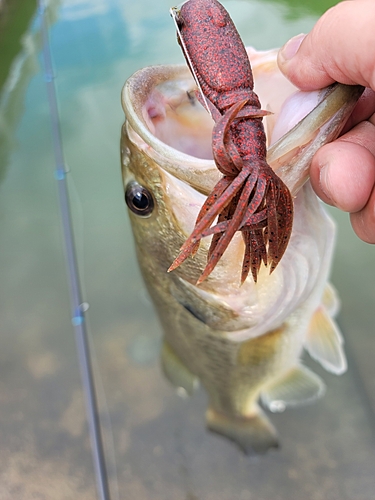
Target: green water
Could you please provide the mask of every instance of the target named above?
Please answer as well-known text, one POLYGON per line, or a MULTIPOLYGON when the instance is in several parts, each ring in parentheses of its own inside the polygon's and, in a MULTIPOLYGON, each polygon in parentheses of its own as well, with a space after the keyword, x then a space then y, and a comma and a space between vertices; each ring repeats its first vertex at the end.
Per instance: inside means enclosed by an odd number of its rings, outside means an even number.
MULTIPOLYGON (((346 214, 332 212, 338 223, 338 242, 332 277, 343 303, 339 321, 345 336, 349 363, 348 373, 339 378, 319 371, 329 386, 326 397, 311 407, 293 410, 271 417, 281 434, 282 450, 257 459, 248 459, 228 442, 204 431, 205 394, 199 393, 190 400, 180 399, 161 375, 158 354, 161 332, 138 271, 124 200, 120 173, 119 138, 123 115, 120 103, 121 86, 134 71, 149 64, 182 62, 166 0, 68 0, 50 3, 51 41, 66 162, 70 168, 69 182, 79 261, 85 300, 91 305, 88 314, 113 498, 137 500, 371 500, 375 486, 374 415, 375 407, 374 321, 375 293, 374 248, 359 241, 352 232, 346 214)), ((0 75, 3 81, 0 102, 0 409, 0 499, 95 499, 95 484, 70 309, 63 248, 45 83, 41 69, 39 22, 20 2, 0 18, 0 75)), ((264 49, 282 45, 290 36, 310 29, 317 18, 334 1, 224 1, 246 43, 264 49)))

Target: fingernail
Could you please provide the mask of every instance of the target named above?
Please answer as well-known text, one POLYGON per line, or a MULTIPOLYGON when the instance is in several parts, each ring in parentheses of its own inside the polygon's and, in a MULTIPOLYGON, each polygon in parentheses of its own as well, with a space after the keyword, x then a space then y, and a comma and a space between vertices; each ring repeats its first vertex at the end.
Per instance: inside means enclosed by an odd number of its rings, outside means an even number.
POLYGON ((306 36, 306 34, 302 33, 298 35, 297 35, 289 40, 280 50, 279 53, 279 63, 283 64, 289 61, 297 52, 302 42, 306 36))

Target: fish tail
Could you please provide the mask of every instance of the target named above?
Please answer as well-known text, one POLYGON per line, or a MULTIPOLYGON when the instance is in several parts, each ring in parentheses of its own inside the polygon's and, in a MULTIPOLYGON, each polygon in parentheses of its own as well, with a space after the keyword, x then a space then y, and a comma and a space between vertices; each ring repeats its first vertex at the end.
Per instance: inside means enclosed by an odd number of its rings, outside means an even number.
POLYGON ((272 424, 258 406, 255 413, 251 416, 238 416, 225 414, 209 407, 206 413, 206 419, 207 425, 210 431, 220 434, 233 441, 248 455, 260 454, 264 454, 271 448, 277 448, 279 444, 276 431, 272 424))

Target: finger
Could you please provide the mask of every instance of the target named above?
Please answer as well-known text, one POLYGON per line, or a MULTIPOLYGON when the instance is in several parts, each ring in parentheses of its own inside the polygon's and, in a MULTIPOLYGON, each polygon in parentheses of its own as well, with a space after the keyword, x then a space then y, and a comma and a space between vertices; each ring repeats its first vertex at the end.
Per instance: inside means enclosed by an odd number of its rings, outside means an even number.
POLYGON ((299 35, 288 42, 279 52, 278 61, 280 69, 295 85, 304 90, 311 90, 324 87, 335 81, 347 84, 358 84, 375 89, 375 59, 373 55, 373 48, 375 41, 375 5, 374 0, 343 1, 342 2, 328 10, 318 21, 312 30, 307 36, 299 35))
POLYGON ((375 244, 375 188, 373 190, 366 206, 361 210, 357 212, 350 214, 350 218, 352 226, 355 232, 359 238, 368 243, 375 244))
POLYGON ((348 212, 357 212, 361 210, 367 205, 375 183, 375 126, 370 120, 359 124, 343 136, 332 143, 326 145, 317 152, 313 159, 310 171, 311 182, 315 191, 322 200, 329 204, 348 212))

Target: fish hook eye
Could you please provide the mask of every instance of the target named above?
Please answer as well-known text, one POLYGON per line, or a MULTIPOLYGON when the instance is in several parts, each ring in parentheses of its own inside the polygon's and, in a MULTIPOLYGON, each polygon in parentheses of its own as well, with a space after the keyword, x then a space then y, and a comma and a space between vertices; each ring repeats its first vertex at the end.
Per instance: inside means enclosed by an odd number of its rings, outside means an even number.
POLYGON ((127 185, 125 193, 125 197, 126 203, 129 209, 135 214, 142 217, 149 217, 153 211, 155 204, 154 199, 150 191, 136 182, 132 181, 127 185))

